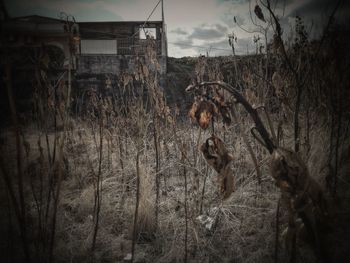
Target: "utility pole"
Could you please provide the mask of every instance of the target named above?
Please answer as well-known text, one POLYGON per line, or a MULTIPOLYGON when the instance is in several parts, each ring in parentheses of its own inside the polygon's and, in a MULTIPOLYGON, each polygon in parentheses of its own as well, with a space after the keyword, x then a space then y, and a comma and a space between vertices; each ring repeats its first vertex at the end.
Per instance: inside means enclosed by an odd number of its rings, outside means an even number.
POLYGON ((168 55, 167 48, 166 30, 165 26, 164 11, 164 0, 161 0, 161 4, 162 20, 162 54, 163 56, 167 56, 168 55))
POLYGON ((161 60, 162 64, 161 69, 161 87, 164 88, 166 81, 167 65, 167 61, 168 51, 167 46, 166 29, 164 15, 164 0, 161 0, 161 7, 162 21, 162 25, 161 44, 161 60))
POLYGON ((163 27, 164 25, 164 1, 162 0, 161 3, 162 17, 163 27))

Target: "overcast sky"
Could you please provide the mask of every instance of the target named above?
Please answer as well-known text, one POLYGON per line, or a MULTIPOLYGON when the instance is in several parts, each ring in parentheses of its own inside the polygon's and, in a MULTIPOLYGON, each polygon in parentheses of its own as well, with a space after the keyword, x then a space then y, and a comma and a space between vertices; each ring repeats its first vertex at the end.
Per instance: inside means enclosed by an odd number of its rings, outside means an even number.
MULTIPOLYGON (((253 38, 254 34, 245 32, 234 23, 234 15, 239 26, 249 31, 253 31, 257 28, 251 22, 250 9, 257 23, 263 26, 267 24, 256 19, 253 10, 257 0, 164 0, 165 21, 167 26, 169 55, 174 57, 195 56, 209 52, 209 56, 226 55, 233 53, 228 43, 228 34, 233 32, 237 36, 236 51, 239 54, 254 52, 253 38)), ((134 20, 141 21, 146 19, 159 0, 27 0, 3 0, 10 16, 22 16, 34 14, 58 18, 60 11, 73 15, 77 21, 129 21, 134 20)), ((308 29, 313 34, 317 34, 327 20, 337 1, 333 0, 279 0, 276 9, 276 13, 281 19, 285 35, 287 35, 296 15, 303 17, 308 23, 308 29)), ((345 23, 350 14, 349 1, 338 10, 337 16, 345 23)), ((150 20, 161 20, 160 4, 150 20)), ((262 7, 263 13, 267 16, 266 12, 262 7)), ((276 1, 271 0, 272 4, 276 1)))

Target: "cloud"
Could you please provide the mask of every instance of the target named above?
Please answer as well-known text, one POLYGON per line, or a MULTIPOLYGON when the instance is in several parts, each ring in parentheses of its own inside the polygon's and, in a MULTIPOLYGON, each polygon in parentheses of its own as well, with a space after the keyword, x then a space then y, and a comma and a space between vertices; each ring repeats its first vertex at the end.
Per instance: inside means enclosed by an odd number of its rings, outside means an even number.
MULTIPOLYGON (((330 0, 309 0, 307 1, 297 1, 290 4, 286 10, 286 16, 281 19, 280 22, 284 31, 284 36, 287 37, 291 34, 292 31, 295 26, 295 17, 300 16, 311 38, 318 38, 323 34, 323 29, 328 21, 330 15, 333 11, 336 5, 336 1, 330 0)), ((349 21, 350 13, 350 5, 349 1, 344 1, 342 5, 338 8, 336 13, 335 18, 338 23, 345 23, 349 21)))
POLYGON ((194 28, 194 30, 192 34, 191 33, 190 38, 204 40, 219 38, 223 37, 224 35, 223 33, 217 30, 213 29, 198 28, 194 28))
MULTIPOLYGON (((282 9, 285 8, 289 8, 287 7, 293 4, 293 3, 298 2, 298 0, 283 0, 281 1, 277 1, 275 4, 277 9, 278 8, 282 9)), ((301 0, 304 2, 306 2, 305 0, 301 0)), ((301 2, 300 0, 299 1, 300 2, 301 2)))
POLYGON ((63 0, 32 0, 28 1, 18 0, 5 0, 4 2, 10 16, 15 16, 38 15, 47 16, 55 18, 58 18, 60 12, 64 12, 70 15, 73 15, 77 21, 120 21, 124 19, 108 6, 113 2, 110 0, 103 0, 98 1, 88 0, 73 1, 63 0))
POLYGON ((169 32, 175 34, 180 35, 187 35, 188 33, 188 32, 181 28, 177 28, 172 30, 169 32))
POLYGON ((244 27, 244 28, 248 27, 251 23, 250 19, 249 4, 248 2, 241 1, 243 2, 239 4, 231 4, 233 5, 227 7, 220 15, 220 20, 226 24, 230 29, 230 30, 234 30, 238 32, 241 31, 238 26, 238 25, 244 27), (236 21, 235 23, 234 21, 234 17, 236 21))
POLYGON ((180 53, 184 51, 188 53, 189 52, 193 53, 192 54, 192 55, 197 56, 201 54, 209 53, 210 56, 232 55, 232 50, 228 43, 228 40, 226 39, 221 40, 217 41, 206 41, 201 44, 195 44, 192 40, 187 38, 188 39, 182 39, 175 42, 170 42, 169 44, 175 49, 180 51, 180 53))
POLYGON ((239 15, 237 15, 235 16, 236 22, 238 25, 242 25, 245 24, 246 20, 243 16, 239 15))
POLYGON ((210 46, 215 47, 213 48, 223 49, 227 49, 229 52, 231 49, 230 45, 229 47, 228 39, 223 39, 223 40, 212 42, 208 42, 207 45, 210 46))
POLYGON ((227 27, 220 24, 216 24, 214 25, 217 30, 222 32, 226 33, 228 29, 227 28, 227 27))
POLYGON ((301 5, 298 6, 294 8, 289 12, 288 16, 302 15, 303 16, 318 14, 319 16, 321 13, 325 13, 326 9, 330 10, 334 8, 335 3, 334 1, 324 0, 310 0, 312 1, 307 1, 301 5))
POLYGON ((174 42, 170 42, 170 44, 171 44, 178 47, 178 48, 183 49, 192 49, 193 47, 193 43, 192 39, 187 38, 185 39, 178 39, 174 42))
MULTIPOLYGON (((310 0, 294 8, 290 11, 288 15, 291 16, 295 16, 297 15, 308 18, 313 17, 329 16, 330 14, 334 9, 336 5, 336 1, 330 0, 310 0)), ((349 1, 344 1, 342 5, 339 7, 335 16, 337 18, 341 20, 342 20, 350 15, 350 5, 349 1)))
MULTIPOLYGON (((194 28, 192 33, 189 37, 192 39, 204 40, 217 39, 226 36, 227 32, 227 27, 223 26, 220 24, 215 24, 206 28, 202 27, 196 27, 194 28)), ((205 26, 207 25, 202 25, 205 26)))

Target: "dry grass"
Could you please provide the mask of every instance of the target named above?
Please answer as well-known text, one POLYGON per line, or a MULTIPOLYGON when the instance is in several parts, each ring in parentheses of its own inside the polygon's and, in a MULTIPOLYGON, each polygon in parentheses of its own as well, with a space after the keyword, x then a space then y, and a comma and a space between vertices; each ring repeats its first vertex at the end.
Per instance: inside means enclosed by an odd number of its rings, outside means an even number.
MULTIPOLYGON (((218 136, 225 139, 229 151, 234 153, 235 160, 232 165, 235 175, 236 190, 228 200, 221 201, 217 184, 213 180, 215 172, 209 168, 203 204, 203 210, 200 214, 197 206, 201 191, 195 191, 196 180, 195 173, 199 173, 199 190, 203 187, 207 167, 195 143, 204 141, 209 135, 209 131, 202 133, 200 140, 197 127, 185 123, 179 126, 177 134, 188 146, 188 155, 193 163, 192 154, 198 154, 197 166, 185 162, 189 172, 188 252, 190 262, 272 262, 274 255, 275 223, 277 202, 280 194, 269 174, 266 156, 263 150, 250 139, 260 161, 263 176, 261 185, 258 185, 253 164, 241 139, 234 134, 235 126, 224 131, 216 127, 218 136), (213 220, 210 229, 199 220, 200 215, 204 215, 213 220)), ((183 164, 179 160, 180 153, 173 134, 166 134, 162 139, 162 155, 167 147, 168 156, 163 155, 161 168, 161 192, 159 208, 159 224, 157 230, 155 219, 155 196, 154 147, 151 138, 146 134, 142 140, 143 149, 140 160, 140 198, 139 215, 137 223, 138 243, 136 250, 135 262, 182 262, 184 255, 184 228, 185 224, 184 201, 184 182, 180 171, 183 164)), ((63 183, 57 223, 57 244, 55 248, 57 262, 79 262, 88 260, 92 236, 94 200, 94 175, 97 169, 98 157, 96 143, 97 135, 82 122, 78 127, 87 127, 71 131, 65 150, 65 155, 68 160, 68 172, 65 176, 63 183)), ((135 181, 136 175, 135 164, 136 146, 134 138, 128 135, 120 138, 128 147, 127 154, 120 154, 116 132, 110 137, 105 137, 104 144, 109 146, 104 147, 102 166, 102 199, 100 228, 97 239, 95 258, 98 262, 120 262, 131 250, 132 224, 135 202, 135 181), (124 165, 121 169, 121 159, 124 165)), ((307 159, 311 173, 322 183, 325 176, 324 164, 327 158, 327 137, 323 127, 312 129, 311 140, 311 149, 307 159)), ((26 137, 32 149, 30 160, 37 158, 37 136, 32 129, 26 137)), ((289 259, 283 247, 283 241, 280 237, 279 260, 289 259)), ((340 187, 346 189, 347 182, 345 178, 346 168, 341 169, 340 187)), ((286 223, 285 212, 282 207, 280 222, 282 231, 286 223)), ((340 158, 347 159, 346 150, 350 146, 343 144, 340 158)), ((304 260, 313 258, 306 249, 301 246, 304 260)), ((31 215, 35 220, 36 214, 32 201, 27 204, 32 207, 31 215)), ((9 139, 6 147, 11 148, 9 139)), ((289 141, 287 132, 285 141, 289 141)))
MULTIPOLYGON (((269 172, 267 151, 249 134, 253 123, 242 109, 237 110, 238 122, 224 128, 215 118, 215 126, 200 132, 199 127, 189 121, 184 114, 167 121, 170 114, 157 87, 152 86, 154 107, 147 111, 150 106, 135 96, 135 101, 122 101, 124 106, 130 103, 123 113, 120 109, 114 111, 110 102, 99 105, 96 97, 91 98, 91 110, 85 119, 72 120, 64 142, 62 167, 63 177, 58 207, 54 253, 56 262, 121 262, 131 252, 132 246, 137 185, 136 157, 139 153, 140 199, 136 224, 136 248, 134 262, 184 262, 186 238, 188 262, 274 262, 276 227, 276 211, 280 192, 269 172), (235 190, 227 200, 221 201, 218 184, 214 181, 217 173, 208 166, 199 149, 200 145, 213 133, 222 139, 229 152, 233 154, 235 160, 230 164, 235 177, 235 190), (100 163, 101 209, 99 215, 99 226, 94 253, 91 254, 96 213, 96 193, 100 163), (246 134, 248 142, 257 158, 262 174, 259 185, 254 165, 242 137, 242 133, 246 134), (99 156, 100 127, 103 135, 102 160, 99 156), (159 204, 157 208, 157 175, 160 183, 159 204), (158 145, 160 165, 156 167, 156 149, 158 145), (188 171, 185 186, 184 171, 188 171), (185 188, 189 189, 185 202, 185 188), (188 233, 185 238, 186 225, 188 233)), ((26 206, 29 220, 28 226, 32 252, 40 255, 39 234, 51 226, 39 223, 42 209, 47 202, 36 198, 48 195, 49 177, 53 180, 52 186, 56 186, 57 175, 59 170, 56 163, 50 163, 56 138, 61 136, 63 132, 47 132, 47 140, 51 146, 49 151, 46 144, 45 132, 34 127, 26 127, 23 131, 23 151, 29 153, 24 159, 26 206)), ((312 175, 324 188, 333 168, 329 167, 331 120, 330 111, 320 114, 320 107, 316 106, 306 115, 305 109, 300 113, 301 133, 300 153, 312 175), (306 133, 306 124, 310 121, 310 134, 306 133)), ((345 124, 340 132, 342 142, 339 148, 338 185, 338 198, 329 198, 333 212, 334 222, 329 246, 335 261, 346 255, 347 234, 349 230, 348 222, 350 210, 347 204, 350 200, 349 161, 349 142, 345 124)), ((257 103, 265 102, 268 106, 275 129, 280 125, 283 131, 280 141, 280 146, 292 148, 294 143, 292 113, 286 105, 276 106, 272 89, 251 72, 257 72, 263 75, 264 61, 251 58, 243 68, 251 69, 244 75, 248 88, 259 98, 251 98, 257 103)), ((10 246, 13 252, 18 250, 18 246, 11 244, 20 240, 14 222, 13 209, 8 200, 7 189, 1 180, 0 188, 1 200, 1 233, 5 238, 0 247, 10 246)), ((2 143, 1 150, 6 152, 6 167, 16 179, 16 154, 13 135, 9 128, 1 132, 2 143)), ((218 72, 221 68, 217 61, 207 61, 202 65, 197 65, 199 72, 198 80, 202 81, 208 69, 212 80, 239 77, 218 72), (203 68, 212 65, 214 69, 203 68)), ((279 218, 278 248, 279 263, 290 259, 285 247, 282 233, 287 225, 287 211, 282 205, 279 218)), ((315 260, 312 250, 305 244, 298 243, 297 262, 311 262, 315 260)), ((295 91, 289 90, 282 98, 294 103, 295 91)), ((293 83, 286 74, 284 81, 290 90, 293 83)), ((153 79, 144 76, 145 86, 154 84, 153 79)), ((228 58, 225 65, 232 66, 232 61, 228 58)), ((309 102, 305 99, 303 107, 309 102)))
MULTIPOLYGON (((209 170, 210 175, 206 183, 206 192, 204 197, 203 214, 213 218, 214 224, 210 230, 206 229, 198 219, 199 214, 195 207, 195 194, 189 201, 189 250, 191 262, 224 262, 232 260, 239 262, 271 262, 273 257, 275 212, 279 193, 268 173, 265 166, 261 186, 257 184, 252 164, 241 141, 237 138, 233 139, 231 132, 225 132, 226 142, 236 142, 230 147, 235 153, 234 169, 236 176, 236 190, 228 200, 220 202, 218 188, 212 180, 214 171, 209 170)), ((152 164, 153 149, 144 152, 141 159, 140 188, 140 207, 137 228, 142 245, 137 246, 136 262, 175 262, 182 261, 184 248, 184 206, 183 201, 184 191, 182 177, 178 175, 177 171, 180 164, 177 160, 176 147, 171 147, 175 142, 167 142, 173 153, 163 167, 162 174, 167 184, 167 189, 161 179, 163 194, 161 198, 159 228, 156 232, 154 217, 154 200, 155 196, 154 175, 152 164)), ((69 161, 69 174, 64 181, 58 219, 58 243, 56 249, 57 259, 63 262, 70 261, 77 262, 87 259, 92 236, 94 191, 92 170, 96 169, 98 158, 92 133, 86 130, 81 138, 73 131, 68 146, 67 157, 69 161)), ((129 159, 119 155, 117 147, 110 149, 111 160, 103 159, 103 193, 100 230, 97 241, 96 258, 99 262, 110 262, 121 261, 130 250, 135 184, 135 170, 134 161, 135 151, 131 142, 129 149, 129 159), (124 170, 120 169, 119 158, 123 158, 124 170)), ((180 132, 183 141, 198 140, 197 128, 192 127, 180 132)), ((204 165, 201 166, 200 186, 204 183, 204 165)), ((149 139, 145 139, 145 147, 152 147, 149 139)), ((193 173, 191 173, 190 185, 194 184, 193 173)), ((107 156, 107 147, 103 156, 107 156)))

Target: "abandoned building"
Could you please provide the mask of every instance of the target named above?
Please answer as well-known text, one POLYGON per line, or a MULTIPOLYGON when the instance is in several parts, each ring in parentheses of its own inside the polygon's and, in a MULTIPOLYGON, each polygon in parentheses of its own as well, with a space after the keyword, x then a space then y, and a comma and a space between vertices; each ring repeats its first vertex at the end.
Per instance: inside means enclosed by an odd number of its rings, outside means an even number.
POLYGON ((155 40, 158 59, 160 65, 161 87, 165 83, 164 79, 167 69, 167 46, 164 25, 162 21, 148 21, 147 23, 141 21, 137 22, 79 22, 80 43, 77 58, 77 68, 75 78, 76 84, 81 90, 88 86, 93 87, 104 86, 106 82, 113 87, 118 87, 118 76, 123 72, 133 73, 134 69, 134 56, 144 56, 146 40, 149 35, 155 40))
MULTIPOLYGON (((157 53, 161 59, 167 57, 166 44, 166 38, 163 32, 163 21, 148 21, 147 23, 141 22, 79 22, 79 28, 80 38, 78 70, 79 73, 119 73, 123 65, 124 60, 136 55, 142 55, 144 51, 143 49, 146 38, 146 34, 151 36, 156 40, 157 53), (102 66, 98 68, 94 66, 98 64, 102 66)), ((166 71, 166 64, 164 63, 161 70, 166 71)))
POLYGON ((46 57, 41 57, 43 49, 48 54, 49 68, 54 80, 61 72, 63 77, 67 79, 66 71, 70 68, 74 90, 78 92, 84 89, 91 88, 97 89, 106 85, 106 80, 111 87, 118 89, 118 75, 123 71, 127 70, 132 71, 134 56, 143 56, 146 37, 151 36, 155 39, 158 58, 160 65, 160 79, 161 87, 165 83, 164 78, 167 68, 167 45, 165 25, 163 21, 102 22, 77 22, 68 17, 58 19, 36 15, 12 18, 2 14, 0 28, 2 35, 0 42, 0 47, 2 55, 1 68, 7 63, 11 63, 12 68, 17 76, 13 83, 15 94, 27 98, 34 80, 26 76, 35 76, 35 64, 45 61, 46 57))

